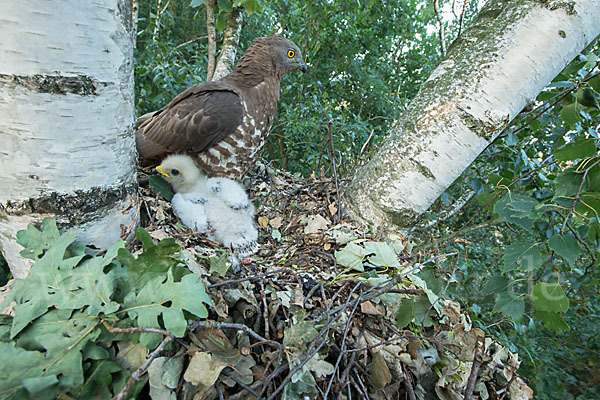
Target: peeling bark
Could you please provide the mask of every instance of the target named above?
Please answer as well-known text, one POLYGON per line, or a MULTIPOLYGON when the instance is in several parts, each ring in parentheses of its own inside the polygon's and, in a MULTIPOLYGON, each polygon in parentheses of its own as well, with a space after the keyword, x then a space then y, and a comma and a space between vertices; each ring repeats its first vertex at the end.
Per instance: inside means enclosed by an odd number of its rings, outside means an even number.
POLYGON ((569 7, 561 7, 558 2, 492 0, 484 7, 468 29, 449 47, 447 57, 432 74, 371 161, 358 170, 344 194, 348 211, 358 220, 374 228, 389 223, 405 228, 412 226, 416 220, 497 136, 503 127, 540 93, 547 84, 582 50, 600 34, 600 0, 581 0, 569 3, 569 7))
POLYGON ((133 96, 133 24, 131 2, 126 0, 99 0, 91 4, 70 0, 57 3, 40 0, 31 0, 27 7, 11 2, 6 4, 0 17, 0 96, 0 233, 0 250, 8 262, 14 277, 26 277, 31 261, 22 259, 19 254, 21 248, 16 242, 16 232, 31 223, 38 224, 43 217, 55 217, 61 228, 75 228, 79 233, 79 240, 106 248, 120 239, 122 225, 129 227, 134 219, 135 207, 128 210, 131 196, 137 193, 135 170, 136 156, 133 132, 135 118, 133 96))
POLYGON ((217 80, 227 75, 233 70, 235 62, 235 58, 239 42, 243 18, 243 13, 244 9, 242 7, 238 7, 228 14, 227 24, 224 34, 223 42, 220 55, 217 61, 212 80, 217 80))

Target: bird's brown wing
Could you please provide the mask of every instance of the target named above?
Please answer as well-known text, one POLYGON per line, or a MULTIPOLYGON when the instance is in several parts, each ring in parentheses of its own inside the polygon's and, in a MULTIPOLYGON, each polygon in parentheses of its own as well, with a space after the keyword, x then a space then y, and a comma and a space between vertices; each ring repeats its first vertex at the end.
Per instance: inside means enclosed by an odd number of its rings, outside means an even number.
POLYGON ((183 153, 196 154, 206 150, 232 133, 241 125, 243 116, 243 108, 241 99, 236 88, 217 82, 211 82, 193 86, 178 95, 171 103, 159 110, 146 114, 139 118, 136 134, 136 145, 141 160, 157 160, 173 153, 183 153))

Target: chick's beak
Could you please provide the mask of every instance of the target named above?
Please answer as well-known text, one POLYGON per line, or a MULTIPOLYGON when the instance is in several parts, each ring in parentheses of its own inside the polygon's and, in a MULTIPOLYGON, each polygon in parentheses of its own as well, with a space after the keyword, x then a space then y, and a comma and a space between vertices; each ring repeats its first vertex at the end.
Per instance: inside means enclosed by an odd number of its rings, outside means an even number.
POLYGON ((156 167, 156 171, 157 171, 162 175, 168 178, 172 178, 171 177, 163 168, 162 165, 158 165, 160 166, 156 167))

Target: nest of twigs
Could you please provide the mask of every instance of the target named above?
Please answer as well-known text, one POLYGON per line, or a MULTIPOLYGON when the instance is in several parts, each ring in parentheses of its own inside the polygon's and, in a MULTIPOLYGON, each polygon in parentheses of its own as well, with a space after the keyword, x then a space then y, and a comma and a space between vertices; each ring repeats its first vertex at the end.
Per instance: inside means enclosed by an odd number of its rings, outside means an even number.
POLYGON ((200 233, 190 231, 182 226, 172 212, 169 202, 156 195, 148 185, 141 184, 141 225, 157 240, 173 236, 180 244, 189 269, 202 276, 214 305, 207 320, 190 321, 187 337, 176 342, 173 350, 160 349, 149 356, 156 359, 148 364, 152 398, 227 399, 299 399, 303 398, 442 399, 526 399, 532 397, 532 391, 516 373, 519 363, 518 357, 473 326, 467 313, 457 303, 435 296, 417 276, 426 261, 407 256, 404 237, 392 245, 401 261, 394 269, 369 262, 369 255, 364 256, 367 267, 363 272, 338 263, 338 254, 350 243, 364 244, 376 239, 359 229, 340 209, 337 178, 301 178, 263 166, 245 182, 256 205, 261 250, 249 260, 244 260, 242 272, 234 274, 229 267, 226 251, 200 233), (166 375, 176 377, 175 384, 165 385, 166 375))

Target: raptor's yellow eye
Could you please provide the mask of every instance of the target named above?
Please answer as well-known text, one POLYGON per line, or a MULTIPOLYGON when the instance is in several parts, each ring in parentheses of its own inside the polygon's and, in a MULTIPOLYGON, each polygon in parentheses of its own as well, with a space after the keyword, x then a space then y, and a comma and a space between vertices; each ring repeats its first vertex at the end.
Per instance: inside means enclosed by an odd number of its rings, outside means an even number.
POLYGON ((293 50, 288 50, 288 53, 287 54, 289 58, 293 58, 295 55, 295 51, 293 50))

